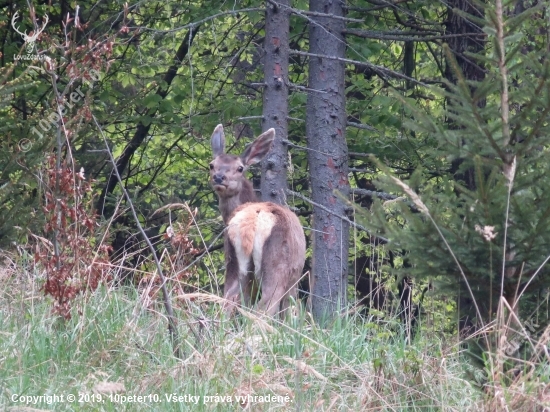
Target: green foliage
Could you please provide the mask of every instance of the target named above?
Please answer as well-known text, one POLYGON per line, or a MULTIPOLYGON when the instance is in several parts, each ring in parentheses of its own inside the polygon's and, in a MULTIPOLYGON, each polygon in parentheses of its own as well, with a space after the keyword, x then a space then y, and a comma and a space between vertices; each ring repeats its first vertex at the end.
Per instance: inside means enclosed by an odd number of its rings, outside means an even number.
MULTIPOLYGON (((407 249, 410 267, 403 268, 407 273, 432 280, 441 294, 458 293, 463 297, 470 298, 463 273, 472 289, 484 322, 493 318, 501 295, 510 302, 523 294, 519 307, 522 316, 531 316, 542 291, 550 282, 550 273, 545 265, 550 243, 550 194, 549 164, 546 156, 550 146, 550 124, 547 119, 550 108, 550 65, 547 54, 547 40, 533 29, 533 25, 543 24, 542 19, 535 19, 530 26, 515 25, 511 20, 518 21, 541 12, 534 9, 504 21, 504 52, 498 48, 496 17, 486 21, 485 32, 489 34, 489 43, 484 55, 469 55, 487 69, 485 78, 478 82, 464 78, 449 52, 448 57, 458 80, 457 85, 447 82, 444 89, 432 89, 433 93, 443 96, 447 103, 444 120, 395 93, 415 119, 406 121, 406 127, 418 137, 431 144, 424 152, 424 166, 411 176, 408 185, 417 192, 428 209, 431 219, 408 204, 399 202, 399 214, 405 219, 387 222, 382 203, 378 202, 375 213, 376 227, 391 239, 395 249, 407 249), (505 55, 506 71, 499 69, 500 57, 505 55), (521 49, 526 39, 530 41, 533 47, 521 49)), ((461 308, 463 314, 472 318, 480 315, 471 306, 461 308)), ((398 188, 391 180, 384 180, 387 187, 398 188)), ((487 5, 486 13, 492 16, 493 9, 487 5)))
MULTIPOLYGON (((347 128, 349 151, 374 154, 422 195, 451 244, 458 250, 470 280, 498 289, 507 191, 502 176, 502 150, 509 156, 517 155, 518 170, 512 193, 510 236, 518 252, 509 266, 519 267, 525 262, 522 280, 527 279, 542 261, 546 245, 545 172, 547 100, 546 69, 540 54, 546 47, 539 6, 507 20, 506 44, 512 106, 511 129, 518 142, 504 146, 500 119, 498 53, 489 43, 486 55, 471 56, 487 68, 487 77, 477 85, 466 80, 442 90, 410 85, 402 77, 408 41, 414 40, 414 80, 437 82, 443 74, 443 49, 435 38, 446 33, 440 30, 448 12, 442 3, 425 0, 395 10, 359 1, 350 6, 347 16, 364 22, 349 22, 348 28, 369 32, 367 38, 347 34, 348 58, 384 68, 383 72, 358 64, 347 64, 346 88, 348 120, 371 128, 347 128), (475 226, 494 226, 500 237, 488 244, 475 231, 475 226), (457 180, 457 173, 471 173, 475 184, 473 189, 457 180), (446 120, 454 120, 455 128, 448 127, 446 120)), ((70 24, 71 45, 56 28, 64 25, 61 5, 37 6, 37 16, 50 15, 50 22, 35 46, 56 61, 57 89, 62 90, 68 83, 81 84, 79 79, 68 74, 72 63, 81 69, 90 59, 90 49, 75 50, 89 42, 87 35, 91 29, 98 48, 111 48, 112 55, 93 56, 101 66, 101 80, 85 90, 90 99, 70 112, 66 119, 71 134, 68 145, 76 163, 94 179, 95 192, 103 190, 111 168, 96 126, 77 111, 86 107, 97 119, 115 156, 121 156, 140 124, 149 126, 147 135, 124 172, 123 179, 146 226, 153 211, 171 201, 187 201, 199 210, 201 234, 195 238, 208 244, 219 229, 215 197, 207 187, 207 165, 210 159, 208 137, 217 122, 235 127, 228 134, 229 144, 241 147, 261 128, 261 121, 240 118, 261 115, 262 52, 263 10, 241 11, 212 2, 129 4, 126 10, 123 2, 79 2, 79 13, 89 26, 83 31, 70 24), (190 28, 197 34, 181 62, 173 59, 190 28), (176 66, 178 72, 169 87, 164 80, 169 66, 176 66), (158 89, 168 91, 164 98, 157 93, 158 89)), ((3 136, 0 152, 0 199, 4 212, 0 218, 0 243, 15 239, 13 227, 27 228, 27 223, 42 218, 36 164, 57 138, 57 127, 45 132, 37 125, 55 106, 51 81, 35 62, 19 61, 2 91, 3 136), (32 150, 22 153, 17 147, 22 138, 31 140, 32 150), (34 127, 44 135, 42 140, 32 131, 34 127)), ((411 250, 414 266, 408 272, 437 279, 441 290, 455 291, 460 275, 439 238, 419 216, 407 208, 386 210, 396 221, 385 228, 396 248, 411 250)), ((289 141, 303 146, 306 92, 291 88, 289 141)), ((23 46, 22 38, 11 29, 8 9, 1 18, 4 60, 8 62, 23 46)), ((308 51, 308 17, 296 12, 291 17, 291 49, 308 51)), ((308 191, 308 166, 304 151, 291 149, 294 190, 308 191)), ((292 55, 288 83, 307 86, 307 57, 292 55)), ((358 171, 351 176, 352 186, 377 176, 378 170, 363 157, 350 162, 358 171)), ((251 0, 238 3, 244 9, 264 7, 266 3, 251 0)), ((106 201, 118 205, 121 192, 117 189, 106 201)), ((21 29, 31 29, 28 13, 21 20, 21 29)), ((545 278, 538 275, 530 286, 535 290, 545 278)), ((295 9, 307 10, 307 1, 294 2, 295 9)), ((488 24, 484 30, 494 39, 495 28, 488 24)), ((506 282, 510 287, 517 283, 515 276, 506 282)), ((298 204, 306 213, 311 205, 298 204)), ((68 13, 73 17, 77 9, 69 7, 68 13)), ((493 25, 493 11, 486 12, 493 25)), ((376 212, 382 223, 387 216, 376 212)), ((23 11, 28 4, 17 2, 23 11)), ((309 225, 307 213, 303 225, 309 225)))
POLYGON ((36 222, 36 216, 35 212, 37 207, 36 194, 38 189, 35 174, 37 165, 42 161, 43 151, 46 144, 36 135, 32 133, 29 126, 30 122, 22 122, 18 112, 11 104, 14 97, 36 86, 27 70, 17 75, 12 64, 0 69, 0 115, 2 119, 2 125, 0 125, 0 133, 3 137, 0 141, 0 207, 2 211, 0 215, 0 247, 4 247, 17 240, 21 240, 26 234, 24 229, 32 227, 36 222))

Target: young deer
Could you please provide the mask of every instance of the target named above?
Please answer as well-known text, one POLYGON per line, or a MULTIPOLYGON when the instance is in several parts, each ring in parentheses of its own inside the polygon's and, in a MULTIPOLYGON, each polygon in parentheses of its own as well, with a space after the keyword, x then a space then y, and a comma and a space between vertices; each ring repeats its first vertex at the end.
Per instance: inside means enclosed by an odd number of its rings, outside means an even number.
POLYGON ((225 153, 225 138, 222 124, 215 128, 211 138, 213 160, 210 164, 210 182, 219 199, 219 208, 227 228, 224 241, 226 269, 224 294, 230 313, 243 296, 245 305, 250 305, 252 299, 257 297, 258 287, 261 291, 261 296, 256 308, 272 316, 281 310, 283 315, 289 305, 290 297, 296 298, 298 282, 301 276, 304 264, 306 246, 304 233, 299 220, 295 214, 285 207, 269 202, 259 202, 254 192, 252 184, 244 175, 248 167, 259 162, 270 151, 275 135, 275 129, 270 129, 262 134, 238 156, 225 153))

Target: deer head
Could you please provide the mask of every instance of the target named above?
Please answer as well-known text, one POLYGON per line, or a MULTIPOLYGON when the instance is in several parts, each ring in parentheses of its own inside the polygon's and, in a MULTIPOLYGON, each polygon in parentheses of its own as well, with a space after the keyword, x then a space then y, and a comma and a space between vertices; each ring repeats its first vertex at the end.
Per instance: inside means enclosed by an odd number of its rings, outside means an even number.
POLYGON ((210 183, 219 198, 219 206, 225 223, 227 224, 228 220, 235 208, 244 203, 257 201, 251 182, 245 178, 245 173, 248 167, 261 161, 266 154, 270 151, 275 135, 275 130, 272 128, 262 134, 250 145, 245 150, 240 156, 225 153, 225 137, 223 127, 220 123, 215 129, 211 138, 211 145, 214 158, 210 164, 210 183))
POLYGON ((251 183, 244 174, 248 167, 262 160, 271 148, 275 135, 275 129, 270 129, 262 134, 238 156, 225 153, 225 138, 222 125, 218 125, 212 134, 211 145, 214 159, 210 164, 210 182, 219 199, 219 208, 227 228, 224 246, 226 269, 224 296, 227 300, 227 307, 230 313, 242 297, 246 305, 252 303, 258 296, 257 290, 261 290, 261 297, 257 304, 257 309, 272 315, 278 312, 284 313, 289 306, 290 298, 295 298, 305 259, 305 237, 298 217, 287 208, 270 202, 258 202, 251 183))

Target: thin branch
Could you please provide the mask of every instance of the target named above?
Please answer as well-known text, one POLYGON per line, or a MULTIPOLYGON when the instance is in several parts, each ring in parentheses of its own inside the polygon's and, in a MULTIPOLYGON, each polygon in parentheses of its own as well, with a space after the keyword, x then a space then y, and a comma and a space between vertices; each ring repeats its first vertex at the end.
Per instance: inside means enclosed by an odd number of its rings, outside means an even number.
POLYGON ((374 4, 376 7, 366 8, 354 6, 345 6, 343 7, 349 11, 357 11, 367 13, 378 10, 386 8, 394 8, 398 5, 402 3, 406 3, 412 0, 397 0, 393 2, 387 1, 383 1, 369 0, 368 3, 374 4))
POLYGON ((147 27, 139 26, 135 26, 127 27, 132 30, 148 31, 152 31, 156 33, 166 33, 166 34, 179 32, 180 30, 190 29, 194 31, 202 24, 226 15, 233 15, 243 13, 260 11, 261 12, 265 12, 265 8, 243 8, 245 9, 230 10, 224 11, 210 16, 198 21, 182 26, 173 29, 167 30, 160 30, 147 27))
POLYGON ((362 168, 350 167, 348 169, 349 172, 364 173, 368 173, 373 174, 376 172, 373 170, 366 169, 362 168))
POLYGON ((294 14, 301 16, 303 15, 308 16, 327 18, 333 19, 336 20, 341 20, 349 22, 364 23, 364 19, 359 19, 351 18, 329 14, 317 12, 301 10, 299 10, 291 8, 291 12, 294 14))
POLYGON ((288 116, 287 117, 288 121, 289 120, 301 122, 304 122, 305 120, 300 118, 296 118, 288 116))
POLYGON ((313 89, 291 83, 287 86, 291 89, 306 92, 325 93, 325 94, 330 92, 313 89))
POLYGON ((389 75, 390 77, 397 78, 409 81, 416 84, 426 87, 426 84, 415 79, 398 72, 389 69, 385 67, 372 64, 373 63, 364 62, 332 56, 318 54, 299 51, 297 50, 291 50, 290 53, 292 55, 298 55, 310 57, 321 58, 335 60, 340 61, 347 64, 353 64, 357 66, 367 67, 378 73, 383 73, 389 75))
POLYGON ((368 229, 361 225, 351 220, 344 216, 339 215, 332 210, 320 204, 319 204, 297 192, 293 191, 289 189, 286 189, 286 193, 299 198, 306 202, 311 204, 335 216, 348 223, 354 227, 380 240, 381 242, 388 243, 388 239, 372 234, 368 229))
POLYGON ((293 147, 299 150, 309 151, 316 152, 322 154, 326 156, 330 156, 330 154, 328 153, 321 152, 321 151, 309 148, 299 145, 295 144, 289 140, 283 139, 281 142, 291 147, 293 147))
POLYGON ((393 200, 400 199, 405 200, 405 198, 400 196, 392 195, 388 193, 384 192, 374 191, 365 189, 355 188, 351 188, 351 192, 354 194, 363 195, 380 198, 380 199, 387 200, 393 200))
POLYGON ((354 152, 350 152, 347 154, 351 157, 367 157, 367 158, 372 156, 374 154, 370 153, 366 153, 354 152))
POLYGON ((419 212, 419 210, 415 204, 411 204, 407 199, 402 197, 383 192, 374 191, 365 189, 353 188, 350 190, 354 194, 363 195, 365 196, 376 197, 380 199, 388 201, 395 200, 399 200, 405 202, 412 212, 419 212))
POLYGON ((375 127, 365 124, 364 124, 353 122, 348 121, 347 124, 347 126, 365 130, 374 131, 378 131, 375 127))
POLYGON ((503 7, 502 0, 496 0, 496 13, 497 17, 496 32, 497 43, 498 45, 497 49, 499 69, 501 76, 501 112, 502 130, 504 141, 504 145, 508 145, 510 141, 509 109, 508 84, 508 76, 506 62, 506 54, 504 42, 504 36, 503 7))
POLYGON ((428 33, 416 31, 388 31, 388 32, 364 30, 346 29, 341 33, 367 39, 388 40, 422 42, 428 42, 438 40, 445 40, 453 38, 468 37, 486 37, 485 33, 469 33, 438 35, 425 35, 428 33))
MULTIPOLYGON (((167 281, 153 245, 144 230, 141 224, 131 198, 126 189, 122 183, 122 179, 116 166, 116 162, 111 152, 105 135, 94 114, 92 114, 93 120, 101 134, 105 144, 108 155, 113 166, 113 171, 119 183, 124 196, 127 201, 138 228, 143 238, 151 252, 161 280, 161 288, 163 295, 163 300, 168 320, 168 329, 172 342, 174 354, 178 359, 182 359, 179 341, 179 337, 177 329, 176 320, 166 286, 167 281)), ((190 324, 189 326, 190 330, 192 331, 198 341, 199 337, 190 324)))
POLYGON ((260 116, 262 115, 258 116, 254 116, 240 117, 235 120, 241 121, 256 120, 260 119, 264 119, 264 116, 260 116))

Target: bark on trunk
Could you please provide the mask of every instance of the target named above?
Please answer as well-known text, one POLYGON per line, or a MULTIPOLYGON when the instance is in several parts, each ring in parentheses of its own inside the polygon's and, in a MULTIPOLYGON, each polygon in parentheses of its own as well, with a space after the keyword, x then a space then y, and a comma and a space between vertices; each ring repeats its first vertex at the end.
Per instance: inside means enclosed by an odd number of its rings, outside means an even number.
MULTIPOLYGON (((312 310, 315 319, 320 320, 332 316, 346 304, 346 296, 348 269, 349 225, 338 216, 346 216, 346 205, 337 194, 337 191, 347 198, 349 194, 348 169, 348 152, 345 137, 346 120, 345 111, 344 64, 338 60, 315 57, 309 57, 309 89, 306 113, 306 130, 308 149, 308 157, 313 201, 327 208, 334 213, 329 213, 319 207, 314 206, 313 237, 312 285, 312 310)), ((309 17, 310 53, 344 58, 346 45, 342 33, 344 26, 344 21, 317 15, 309 17)), ((337 16, 343 16, 344 1, 310 0, 309 11, 337 16)))
POLYGON ((267 2, 264 47, 265 52, 264 77, 266 84, 263 97, 263 123, 262 128, 264 132, 273 127, 276 132, 272 150, 262 163, 261 192, 261 199, 279 204, 285 204, 285 192, 287 185, 286 169, 288 164, 287 147, 281 141, 287 139, 288 129, 287 119, 288 115, 288 73, 289 51, 289 19, 290 13, 289 0, 279 0, 276 7, 273 3, 267 2))

